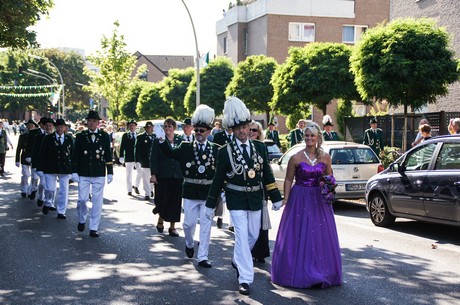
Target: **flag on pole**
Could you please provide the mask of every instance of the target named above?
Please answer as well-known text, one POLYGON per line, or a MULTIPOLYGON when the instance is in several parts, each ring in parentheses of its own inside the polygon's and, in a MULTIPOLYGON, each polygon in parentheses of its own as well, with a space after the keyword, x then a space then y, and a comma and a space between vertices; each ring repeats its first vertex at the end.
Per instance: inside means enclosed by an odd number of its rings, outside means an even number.
POLYGON ((206 68, 209 62, 209 52, 206 53, 201 56, 199 61, 201 69, 202 68, 206 68))

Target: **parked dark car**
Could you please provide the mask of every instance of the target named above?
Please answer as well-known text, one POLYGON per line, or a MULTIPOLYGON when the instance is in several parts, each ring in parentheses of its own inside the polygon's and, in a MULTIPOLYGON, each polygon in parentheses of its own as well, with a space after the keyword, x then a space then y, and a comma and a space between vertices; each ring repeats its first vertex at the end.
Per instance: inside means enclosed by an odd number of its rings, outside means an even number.
POLYGON ((372 177, 366 185, 366 198, 367 206, 371 220, 377 226, 390 226, 394 222, 396 217, 401 217, 430 222, 460 226, 460 135, 448 135, 432 138, 413 148, 404 154, 382 172, 372 177))
POLYGON ((280 149, 275 143, 275 142, 271 140, 265 139, 264 142, 267 147, 268 153, 269 161, 271 161, 275 159, 280 159, 283 154, 280 149))

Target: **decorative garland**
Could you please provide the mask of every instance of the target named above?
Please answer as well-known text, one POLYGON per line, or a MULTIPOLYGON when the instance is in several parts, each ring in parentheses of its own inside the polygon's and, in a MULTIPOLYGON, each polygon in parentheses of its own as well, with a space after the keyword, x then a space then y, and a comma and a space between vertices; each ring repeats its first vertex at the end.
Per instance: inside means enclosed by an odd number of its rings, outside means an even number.
POLYGON ((4 96, 21 97, 45 97, 52 96, 53 93, 52 92, 46 93, 25 93, 21 94, 11 93, 1 93, 0 91, 0 96, 4 96))
POLYGON ((0 86, 0 90, 23 90, 38 89, 53 88, 60 87, 63 85, 57 84, 53 85, 48 85, 30 86, 0 86))

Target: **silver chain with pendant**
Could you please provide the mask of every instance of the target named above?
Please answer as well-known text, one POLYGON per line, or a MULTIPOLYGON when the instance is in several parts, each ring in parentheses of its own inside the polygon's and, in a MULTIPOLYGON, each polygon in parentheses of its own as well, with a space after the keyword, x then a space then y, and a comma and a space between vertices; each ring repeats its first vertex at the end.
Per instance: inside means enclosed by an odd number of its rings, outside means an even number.
POLYGON ((308 160, 312 166, 314 166, 317 160, 316 158, 312 160, 304 150, 304 154, 305 156, 308 160))

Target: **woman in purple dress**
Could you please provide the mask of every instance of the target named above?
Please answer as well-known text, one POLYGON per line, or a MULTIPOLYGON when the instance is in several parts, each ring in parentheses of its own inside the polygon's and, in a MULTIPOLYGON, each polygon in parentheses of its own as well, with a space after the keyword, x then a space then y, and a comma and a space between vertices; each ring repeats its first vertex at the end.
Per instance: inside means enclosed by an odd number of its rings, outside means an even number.
POLYGON ((323 288, 342 284, 342 271, 340 250, 331 199, 322 194, 325 177, 332 179, 331 157, 321 149, 321 145, 323 140, 320 128, 316 123, 309 123, 306 128, 305 133, 306 148, 291 157, 288 164, 284 187, 284 196, 283 205, 285 205, 278 232, 273 253, 271 278, 274 283, 284 286, 298 288, 323 288), (295 177, 295 185, 292 185, 295 177))

